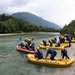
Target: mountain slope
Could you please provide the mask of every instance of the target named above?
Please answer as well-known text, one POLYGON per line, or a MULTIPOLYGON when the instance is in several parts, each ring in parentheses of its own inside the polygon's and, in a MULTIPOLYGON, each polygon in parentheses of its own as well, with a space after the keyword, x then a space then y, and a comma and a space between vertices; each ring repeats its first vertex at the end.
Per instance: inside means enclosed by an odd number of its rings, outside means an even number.
POLYGON ((45 27, 47 27, 55 29, 61 29, 59 28, 61 27, 56 24, 45 20, 40 17, 37 16, 31 13, 25 12, 17 12, 19 13, 15 13, 11 15, 14 16, 14 17, 22 19, 31 23, 37 25, 45 27))
POLYGON ((58 32, 58 30, 55 30, 50 28, 39 26, 32 24, 29 22, 25 21, 21 19, 16 18, 11 16, 6 16, 5 14, 1 14, 3 15, 0 15, 0 34, 3 33, 13 33, 20 32, 18 33, 23 32, 58 32))
POLYGON ((69 24, 64 26, 60 31, 61 34, 72 34, 70 35, 75 34, 75 20, 72 20, 69 24))

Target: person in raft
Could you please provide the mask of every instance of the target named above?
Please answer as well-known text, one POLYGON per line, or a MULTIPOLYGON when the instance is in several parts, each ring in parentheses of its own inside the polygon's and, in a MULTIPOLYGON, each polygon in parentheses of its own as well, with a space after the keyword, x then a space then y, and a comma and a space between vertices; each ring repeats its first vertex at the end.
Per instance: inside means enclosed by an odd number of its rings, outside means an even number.
POLYGON ((25 41, 27 44, 24 46, 29 50, 35 50, 35 46, 34 41, 33 43, 34 38, 30 38, 32 39, 30 40, 26 38, 25 41))
POLYGON ((44 39, 43 42, 44 46, 48 45, 47 44, 47 43, 44 39))
POLYGON ((57 42, 56 47, 60 47, 60 42, 58 40, 58 44, 57 42))
POLYGON ((22 49, 25 45, 25 42, 24 41, 20 41, 22 42, 18 45, 21 46, 22 49))
POLYGON ((61 53, 62 59, 65 57, 69 59, 69 57, 67 53, 67 51, 68 50, 65 49, 61 50, 61 53))
POLYGON ((46 57, 46 59, 48 55, 51 54, 51 55, 50 59, 53 60, 54 60, 54 58, 57 54, 57 53, 54 49, 50 48, 48 49, 47 47, 46 51, 47 49, 46 57))
POLYGON ((71 39, 72 41, 71 36, 69 36, 68 38, 69 44, 69 48, 71 45, 71 39))
POLYGON ((33 50, 34 52, 35 48, 35 44, 33 42, 30 46, 31 50, 33 50))
POLYGON ((42 59, 43 58, 43 54, 39 49, 39 47, 35 48, 37 49, 37 51, 35 55, 35 58, 42 59))
POLYGON ((31 44, 35 43, 34 42, 34 37, 32 37, 30 41, 31 41, 31 44))
POLYGON ((48 43, 49 42, 51 48, 53 45, 53 44, 49 39, 48 43))

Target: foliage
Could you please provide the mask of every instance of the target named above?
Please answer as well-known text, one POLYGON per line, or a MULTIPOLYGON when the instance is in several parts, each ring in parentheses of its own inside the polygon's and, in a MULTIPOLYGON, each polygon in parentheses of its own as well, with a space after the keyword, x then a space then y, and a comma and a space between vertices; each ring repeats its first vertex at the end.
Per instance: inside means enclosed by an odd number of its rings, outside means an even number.
POLYGON ((43 31, 47 32, 48 31, 52 31, 52 32, 54 31, 58 31, 59 30, 55 30, 53 29, 40 26, 33 25, 30 23, 26 21, 24 21, 20 19, 15 18, 10 16, 5 16, 5 14, 1 14, 3 15, 0 15, 0 33, 10 33, 23 32, 34 32, 43 31))
POLYGON ((75 30, 75 20, 72 20, 69 24, 64 26, 60 31, 61 34, 74 34, 75 30))

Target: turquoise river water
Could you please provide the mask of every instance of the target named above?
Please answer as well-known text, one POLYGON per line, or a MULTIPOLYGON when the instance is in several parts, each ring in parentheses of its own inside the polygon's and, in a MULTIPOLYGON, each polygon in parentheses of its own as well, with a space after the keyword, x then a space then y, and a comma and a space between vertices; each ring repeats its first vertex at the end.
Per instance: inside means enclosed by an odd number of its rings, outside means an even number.
MULTIPOLYGON (((59 34, 52 34, 48 33, 50 34, 45 33, 47 34, 43 33, 45 34, 39 33, 41 34, 22 34, 18 35, 20 34, 16 35, 1 35, 0 38, 0 75, 75 75, 75 63, 72 63, 74 64, 70 67, 66 68, 62 68, 52 67, 46 66, 40 65, 42 66, 35 64, 29 63, 27 59, 27 55, 26 57, 27 54, 18 52, 16 49, 16 46, 19 42, 16 40, 21 37, 22 39, 27 38, 35 37, 33 38, 35 38, 34 42, 36 47, 38 46, 39 42, 40 42, 44 39, 46 40, 56 37, 58 38, 59 36, 59 34)), ((68 49, 68 53, 70 57, 74 58, 75 47, 75 43, 74 45, 73 43, 71 48, 66 48, 68 49)), ((58 51, 58 55, 56 56, 60 56, 60 51, 58 51)), ((42 51, 44 54, 45 55, 46 53, 43 49, 42 51)))

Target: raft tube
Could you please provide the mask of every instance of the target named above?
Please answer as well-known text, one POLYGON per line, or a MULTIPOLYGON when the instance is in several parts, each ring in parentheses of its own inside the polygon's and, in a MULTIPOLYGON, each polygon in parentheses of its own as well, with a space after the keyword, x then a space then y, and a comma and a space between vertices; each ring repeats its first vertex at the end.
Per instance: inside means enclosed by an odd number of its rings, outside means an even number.
POLYGON ((35 54, 37 51, 36 50, 32 51, 34 50, 28 50, 25 48, 20 48, 22 47, 17 45, 16 48, 19 52, 20 51, 27 53, 35 54))
POLYGON ((35 58, 36 57, 32 54, 28 54, 27 56, 28 60, 29 61, 33 63, 35 63, 41 65, 45 65, 55 67, 67 67, 71 66, 74 62, 75 60, 73 59, 63 59, 55 58, 55 60, 50 60, 49 56, 48 58, 39 59, 35 58))

